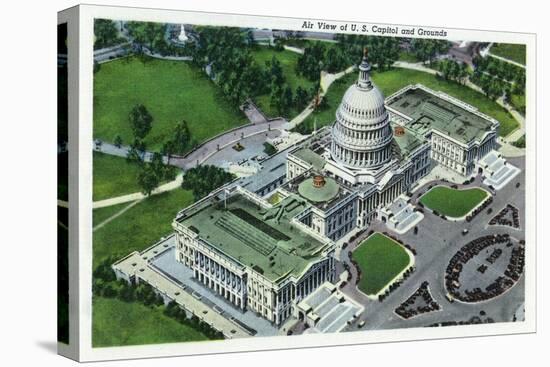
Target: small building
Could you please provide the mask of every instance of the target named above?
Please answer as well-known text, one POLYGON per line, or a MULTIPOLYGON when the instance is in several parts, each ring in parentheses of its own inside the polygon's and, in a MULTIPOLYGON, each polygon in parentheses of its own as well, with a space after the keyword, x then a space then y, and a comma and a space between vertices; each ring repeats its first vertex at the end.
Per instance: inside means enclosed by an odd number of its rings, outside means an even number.
POLYGON ((316 290, 298 304, 295 310, 295 317, 306 325, 309 329, 309 333, 339 332, 362 314, 364 307, 351 299, 338 290, 336 286, 328 282, 323 284, 316 290))

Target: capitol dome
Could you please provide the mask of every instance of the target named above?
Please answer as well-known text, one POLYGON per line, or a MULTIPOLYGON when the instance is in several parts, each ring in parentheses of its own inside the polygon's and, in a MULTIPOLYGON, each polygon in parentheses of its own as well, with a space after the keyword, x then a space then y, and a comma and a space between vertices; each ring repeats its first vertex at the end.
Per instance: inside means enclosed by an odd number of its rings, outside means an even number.
POLYGON ((359 77, 356 83, 348 88, 336 112, 336 121, 332 128, 331 156, 338 162, 350 168, 365 169, 376 169, 391 160, 391 152, 392 132, 387 111, 384 104, 384 96, 370 79, 370 65, 367 60, 367 50, 359 67, 359 77))

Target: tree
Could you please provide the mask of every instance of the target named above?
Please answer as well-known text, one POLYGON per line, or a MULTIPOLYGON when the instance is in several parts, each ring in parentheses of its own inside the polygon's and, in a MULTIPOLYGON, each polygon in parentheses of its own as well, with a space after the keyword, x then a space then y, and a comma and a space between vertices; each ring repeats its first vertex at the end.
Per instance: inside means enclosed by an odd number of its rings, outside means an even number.
POLYGON ((201 27, 198 31, 197 42, 190 44, 189 51, 195 65, 203 69, 208 68, 211 77, 220 88, 224 96, 234 105, 240 105, 247 99, 266 92, 270 85, 265 79, 266 75, 252 57, 247 39, 247 35, 238 28, 224 27, 201 27))
POLYGON ((282 87, 282 86, 285 82, 285 78, 283 72, 283 70, 279 61, 275 56, 273 56, 271 61, 270 62, 266 62, 266 65, 270 71, 271 84, 272 88, 278 87, 282 87))
POLYGON ((94 48, 99 49, 112 46, 116 44, 119 40, 118 35, 118 31, 116 25, 112 20, 104 19, 95 19, 94 24, 94 37, 95 35, 94 48))
POLYGON ((186 170, 183 177, 182 188, 193 191, 194 200, 199 200, 215 189, 225 184, 234 178, 233 174, 229 173, 218 167, 210 165, 202 165, 186 170))
POLYGON ((280 86, 273 85, 271 89, 270 100, 270 106, 276 108, 279 113, 280 113, 281 108, 282 104, 283 88, 280 86))
POLYGON ((174 153, 174 142, 173 140, 169 140, 162 144, 161 153, 162 155, 167 157, 167 164, 168 164, 171 158, 171 157, 174 153))
POLYGON ((374 65, 380 70, 384 70, 389 69, 398 58, 400 50, 399 39, 391 37, 367 37, 366 47, 368 48, 368 54, 369 62, 374 65))
POLYGON ((301 75, 312 81, 316 81, 320 80, 320 73, 324 66, 325 52, 325 46, 320 42, 314 42, 311 46, 307 46, 304 50, 304 52, 298 59, 296 66, 296 72, 301 75))
POLYGON ((114 145, 118 148, 122 147, 123 141, 120 135, 116 135, 114 139, 114 145))
POLYGON ((281 101, 281 113, 286 114, 284 115, 288 114, 288 113, 292 106, 293 102, 293 94, 292 90, 290 86, 286 85, 283 89, 283 93, 281 101))
POLYGON ((155 171, 154 167, 150 164, 145 164, 147 165, 143 165, 142 170, 138 174, 137 180, 139 185, 142 189, 142 193, 148 197, 154 189, 159 185, 160 181, 159 177, 155 171))
POLYGON ((98 61, 94 60, 93 69, 93 73, 95 74, 100 71, 101 67, 101 65, 98 61))
POLYGON ((144 139, 145 137, 150 131, 152 127, 153 118, 143 104, 139 104, 134 106, 130 112, 129 117, 130 124, 134 135, 136 139, 144 139))
POLYGON ((326 53, 326 57, 325 64, 328 72, 333 73, 338 72, 345 69, 347 63, 343 53, 342 49, 337 47, 330 47, 326 53))
POLYGON ((455 81, 461 83, 464 81, 468 74, 467 68, 466 64, 457 62, 453 60, 446 59, 441 61, 438 65, 438 69, 441 73, 441 75, 444 79, 449 80, 455 81))
POLYGON ((253 30, 251 29, 247 31, 246 40, 247 44, 252 48, 253 48, 256 46, 256 42, 254 38, 253 30))
POLYGON ((438 55, 447 52, 450 47, 450 43, 446 40, 426 39, 420 39, 416 38, 411 41, 411 48, 416 57, 424 62, 427 61, 432 64, 434 58, 438 55))
POLYGON ((295 107, 300 110, 306 107, 309 102, 309 97, 308 93, 302 86, 298 86, 295 93, 294 102, 295 107))
POLYGON ((146 46, 151 51, 155 51, 165 50, 167 46, 164 36, 166 31, 166 25, 162 23, 137 21, 135 22, 128 22, 127 25, 128 31, 134 42, 142 46, 146 46))
POLYGON ((384 70, 390 68, 399 57, 400 47, 399 45, 400 39, 395 37, 377 37, 340 34, 336 38, 339 42, 337 45, 341 50, 346 60, 346 64, 357 64, 361 59, 363 55, 365 46, 368 48, 368 54, 369 62, 375 67, 384 70))
POLYGON ((143 157, 146 150, 146 143, 139 139, 135 139, 133 143, 130 146, 127 155, 127 161, 130 162, 136 162, 140 164, 144 163, 143 162, 143 157))
POLYGON ((191 135, 186 121, 183 120, 177 124, 174 129, 171 147, 171 152, 176 154, 183 155, 189 146, 191 141, 191 135))

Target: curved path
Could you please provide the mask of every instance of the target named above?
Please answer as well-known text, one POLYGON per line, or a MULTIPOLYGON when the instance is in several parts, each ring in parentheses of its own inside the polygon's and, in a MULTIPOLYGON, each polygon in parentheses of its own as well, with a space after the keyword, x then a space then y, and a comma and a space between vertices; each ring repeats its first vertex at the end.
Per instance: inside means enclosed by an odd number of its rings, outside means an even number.
MULTIPOLYGON (((95 209, 125 203, 141 200, 147 197, 146 195, 140 192, 129 194, 93 202, 92 208, 95 209)), ((174 180, 167 183, 161 185, 152 191, 151 195, 159 194, 160 193, 173 190, 179 188, 183 182, 182 178, 184 177, 180 173, 174 180)))
MULTIPOLYGON (((323 97, 327 93, 329 88, 333 82, 354 71, 356 67, 354 66, 350 66, 345 70, 341 72, 334 74, 324 72, 321 74, 320 83, 321 89, 320 96, 323 97)), ((306 119, 314 110, 312 104, 309 104, 303 111, 292 119, 289 124, 288 128, 289 130, 295 127, 306 119)))

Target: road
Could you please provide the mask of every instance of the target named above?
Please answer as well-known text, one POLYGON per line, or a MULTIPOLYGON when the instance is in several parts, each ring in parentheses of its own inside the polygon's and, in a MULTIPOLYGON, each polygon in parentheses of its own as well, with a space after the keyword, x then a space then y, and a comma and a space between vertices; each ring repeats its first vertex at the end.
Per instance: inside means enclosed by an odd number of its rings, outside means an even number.
MULTIPOLYGON (((490 215, 486 210, 477 215, 473 221, 460 224, 444 220, 425 210, 425 217, 418 225, 418 234, 414 235, 412 230, 402 235, 391 232, 383 223, 376 221, 371 224, 369 230, 388 232, 417 251, 415 272, 382 302, 369 299, 354 286, 357 274, 352 265, 352 280, 343 288, 344 292, 365 306, 365 311, 359 319, 366 322, 364 328, 369 330, 416 327, 421 327, 444 321, 465 321, 474 316, 479 316, 480 311, 485 311, 487 316, 498 322, 510 321, 514 313, 524 300, 525 283, 523 275, 518 283, 507 292, 497 298, 476 304, 467 304, 456 301, 452 303, 446 300, 444 281, 445 271, 449 261, 456 252, 469 241, 488 234, 507 233, 517 239, 525 239, 525 192, 522 186, 515 188, 515 182, 525 183, 524 158, 510 158, 509 162, 522 169, 520 175, 495 195, 493 203, 489 207, 494 209, 490 215), (395 309, 417 289, 423 281, 428 281, 432 295, 442 309, 438 311, 425 314, 404 320, 394 313, 395 309), (520 230, 502 227, 487 227, 488 221, 510 202, 520 210, 520 230), (469 233, 464 236, 461 232, 463 228, 469 228, 469 233)), ((367 236, 366 232, 362 237, 353 242, 343 251, 341 259, 348 259, 348 252, 353 250, 367 236)), ((423 186, 413 196, 413 204, 426 189, 423 186)), ((349 328, 353 330, 357 329, 357 321, 349 328)), ((481 185, 478 178, 471 186, 481 185)))

